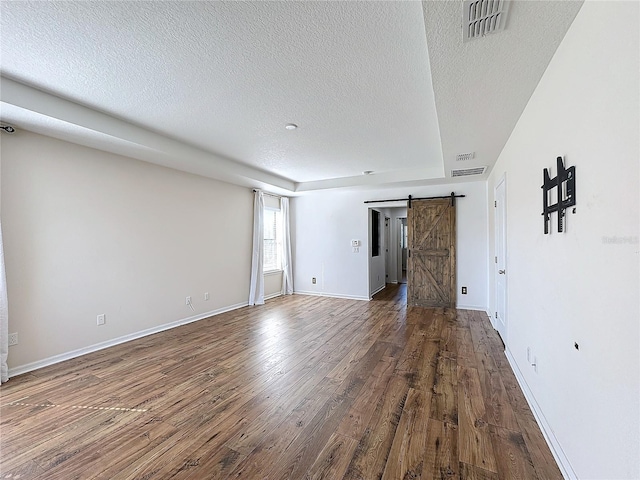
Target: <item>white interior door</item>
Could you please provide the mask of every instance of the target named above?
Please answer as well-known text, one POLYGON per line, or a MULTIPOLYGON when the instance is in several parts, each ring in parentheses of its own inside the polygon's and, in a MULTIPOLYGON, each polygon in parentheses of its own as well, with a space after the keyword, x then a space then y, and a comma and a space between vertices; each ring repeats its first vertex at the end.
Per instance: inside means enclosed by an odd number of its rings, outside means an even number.
POLYGON ((507 343, 507 332, 508 328, 507 315, 507 277, 506 254, 506 178, 503 178, 496 187, 495 192, 495 201, 496 255, 495 259, 496 299, 496 328, 506 346, 507 343))

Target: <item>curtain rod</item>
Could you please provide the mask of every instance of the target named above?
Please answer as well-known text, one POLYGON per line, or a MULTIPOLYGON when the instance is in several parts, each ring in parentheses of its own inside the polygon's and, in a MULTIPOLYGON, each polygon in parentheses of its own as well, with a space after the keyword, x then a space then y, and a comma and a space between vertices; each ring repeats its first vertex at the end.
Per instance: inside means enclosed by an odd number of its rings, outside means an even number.
POLYGON ((391 202, 398 201, 408 201, 408 207, 411 208, 411 202, 414 200, 444 199, 451 199, 452 205, 454 204, 456 198, 464 198, 466 195, 456 195, 452 191, 451 194, 447 196, 418 197, 415 198, 410 195, 406 198, 394 199, 379 200, 375 200, 365 201, 364 204, 377 203, 391 202))
MULTIPOLYGON (((282 198, 282 196, 262 191, 263 195, 272 196, 270 197, 278 198, 282 198)), ((254 189, 252 190, 254 193, 258 191, 257 189, 254 189)))

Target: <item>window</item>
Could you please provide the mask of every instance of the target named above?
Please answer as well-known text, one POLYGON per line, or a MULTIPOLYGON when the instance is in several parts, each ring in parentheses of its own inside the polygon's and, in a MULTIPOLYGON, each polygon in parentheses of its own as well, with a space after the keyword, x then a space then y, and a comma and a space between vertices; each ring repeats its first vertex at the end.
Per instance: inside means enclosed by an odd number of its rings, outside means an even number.
POLYGON ((281 257, 282 245, 282 230, 281 211, 272 208, 265 207, 264 212, 264 248, 263 271, 266 272, 280 270, 282 269, 282 261, 281 257))

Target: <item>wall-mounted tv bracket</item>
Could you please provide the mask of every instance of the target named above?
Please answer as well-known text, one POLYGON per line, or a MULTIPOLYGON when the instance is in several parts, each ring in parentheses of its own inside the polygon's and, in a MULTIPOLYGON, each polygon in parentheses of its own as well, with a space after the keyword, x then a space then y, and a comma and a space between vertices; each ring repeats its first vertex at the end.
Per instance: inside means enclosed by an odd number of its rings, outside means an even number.
POLYGON ((558 232, 563 232, 565 211, 566 209, 575 205, 576 199, 575 166, 565 169, 562 157, 557 157, 557 176, 553 178, 549 178, 549 170, 544 167, 543 174, 543 204, 544 230, 545 235, 549 233, 549 222, 551 213, 557 212, 558 226, 558 232), (555 193, 556 203, 550 204, 551 198, 554 192, 555 187, 555 193))

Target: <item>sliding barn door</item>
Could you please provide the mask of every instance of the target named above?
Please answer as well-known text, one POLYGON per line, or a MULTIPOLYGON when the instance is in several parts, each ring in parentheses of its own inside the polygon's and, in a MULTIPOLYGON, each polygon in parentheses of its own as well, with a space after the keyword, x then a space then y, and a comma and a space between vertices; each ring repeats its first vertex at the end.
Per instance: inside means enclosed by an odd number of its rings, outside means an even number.
POLYGON ((456 242, 456 224, 455 207, 449 199, 436 199, 413 201, 408 211, 408 244, 409 248, 408 267, 408 305, 447 307, 455 308, 456 302, 456 282, 455 278, 456 266, 455 258, 456 242))

